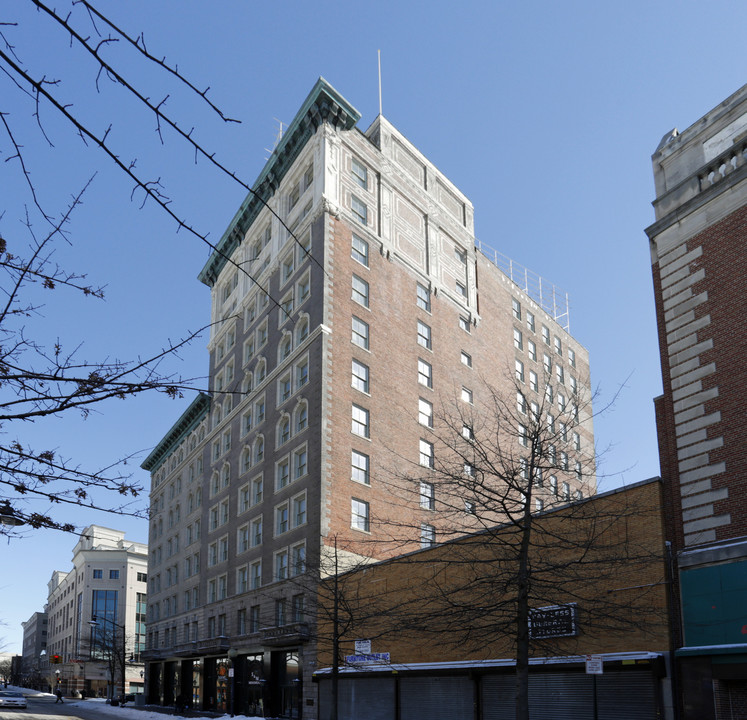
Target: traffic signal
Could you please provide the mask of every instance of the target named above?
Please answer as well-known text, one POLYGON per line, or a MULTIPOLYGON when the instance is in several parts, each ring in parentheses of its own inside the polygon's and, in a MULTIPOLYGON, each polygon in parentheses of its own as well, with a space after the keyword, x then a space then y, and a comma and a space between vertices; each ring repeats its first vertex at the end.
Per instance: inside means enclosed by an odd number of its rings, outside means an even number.
POLYGON ((51 656, 51 663, 54 664, 59 664, 62 662, 61 657, 60 655, 56 654, 51 656))

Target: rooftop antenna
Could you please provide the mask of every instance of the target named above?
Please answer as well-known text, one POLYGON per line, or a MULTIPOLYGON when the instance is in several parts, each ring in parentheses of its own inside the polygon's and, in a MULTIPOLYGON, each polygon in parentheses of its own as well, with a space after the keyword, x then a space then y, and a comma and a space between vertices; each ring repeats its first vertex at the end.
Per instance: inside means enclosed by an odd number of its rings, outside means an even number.
POLYGON ((382 92, 381 69, 381 52, 379 48, 378 53, 378 79, 379 101, 379 115, 382 116, 382 92))
MULTIPOLYGON (((274 152, 278 145, 281 141, 283 137, 284 131, 284 127, 288 127, 288 125, 282 121, 276 118, 272 118, 278 123, 278 130, 273 144, 272 149, 265 148, 265 150, 270 156, 274 152)), ((269 157, 266 157, 265 160, 269 160, 269 157)))

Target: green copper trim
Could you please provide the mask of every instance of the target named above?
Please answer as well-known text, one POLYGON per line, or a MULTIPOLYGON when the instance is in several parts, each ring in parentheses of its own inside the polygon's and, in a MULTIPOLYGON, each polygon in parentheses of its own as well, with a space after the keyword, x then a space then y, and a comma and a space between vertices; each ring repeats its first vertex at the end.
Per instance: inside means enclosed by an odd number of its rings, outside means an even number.
POLYGON ((151 472, 157 471, 161 464, 172 450, 198 425, 209 411, 211 400, 207 394, 200 393, 158 444, 141 465, 142 469, 151 472))
POLYGON ((323 122, 329 122, 335 127, 346 130, 352 129, 361 117, 360 113, 337 92, 327 81, 320 77, 307 97, 261 172, 241 206, 221 238, 211 256, 199 274, 198 279, 209 287, 213 286, 230 256, 241 242, 246 232, 264 206, 263 202, 268 202, 305 145, 323 122))

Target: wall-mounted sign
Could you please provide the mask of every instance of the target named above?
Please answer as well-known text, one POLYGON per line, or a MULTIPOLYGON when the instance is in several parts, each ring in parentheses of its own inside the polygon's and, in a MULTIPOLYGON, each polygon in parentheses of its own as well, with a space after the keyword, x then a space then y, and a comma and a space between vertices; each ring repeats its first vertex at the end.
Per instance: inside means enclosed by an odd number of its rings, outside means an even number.
POLYGON ((347 664, 356 665, 366 664, 389 663, 390 661, 390 653, 375 653, 356 655, 350 655, 344 657, 347 664))
POLYGON ((531 638, 538 638, 536 639, 574 636, 578 634, 578 630, 576 621, 577 607, 575 603, 563 605, 547 606, 529 610, 529 633, 531 638))
POLYGON ((355 655, 365 655, 371 653, 371 639, 359 639, 355 641, 355 655))

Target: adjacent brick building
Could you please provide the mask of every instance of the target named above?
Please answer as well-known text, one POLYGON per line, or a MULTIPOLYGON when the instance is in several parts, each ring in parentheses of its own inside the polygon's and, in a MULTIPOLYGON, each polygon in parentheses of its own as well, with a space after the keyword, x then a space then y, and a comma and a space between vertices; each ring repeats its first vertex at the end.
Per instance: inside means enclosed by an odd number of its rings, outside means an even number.
MULTIPOLYGON (((213 329, 209 344, 210 394, 198 396, 142 465, 152 476, 149 551, 148 687, 151 701, 169 704, 180 696, 201 707, 309 718, 317 717, 316 689, 310 680, 318 661, 312 607, 316 578, 328 571, 334 545, 342 564, 363 558, 384 558, 441 541, 446 525, 432 490, 403 479, 409 468, 428 467, 433 460, 432 419, 443 405, 473 407, 489 382, 516 405, 516 383, 526 392, 527 404, 544 399, 572 418, 557 450, 557 470, 537 492, 538 502, 590 495, 595 489, 588 353, 568 332, 568 303, 565 294, 475 241, 472 203, 381 115, 363 132, 357 126, 359 112, 321 78, 296 115, 199 276, 211 290, 213 329)), ((475 529, 470 513, 461 511, 464 530, 475 529)))
POLYGON ((745 279, 747 272, 747 91, 746 85, 686 130, 668 132, 653 155, 656 221, 647 231, 650 241, 663 380, 663 395, 655 400, 662 476, 667 508, 667 538, 673 545, 679 569, 678 601, 674 621, 680 632, 677 653, 685 719, 747 717, 747 428, 744 393, 747 382, 747 326, 745 308, 745 279))
MULTIPOLYGON (((515 718, 517 637, 515 525, 505 524, 431 548, 388 560, 323 581, 321 594, 327 611, 320 632, 320 658, 325 668, 314 676, 319 687, 321 719, 374 718, 508 720, 515 718), (337 620, 340 663, 337 715, 333 715, 332 669, 335 613, 337 620)), ((612 720, 618 718, 671 718, 670 676, 666 667, 670 641, 668 615, 669 571, 666 558, 660 480, 655 478, 535 516, 531 544, 529 711, 532 720, 612 720), (590 674, 585 667, 588 654, 598 656, 602 674, 590 674)))

